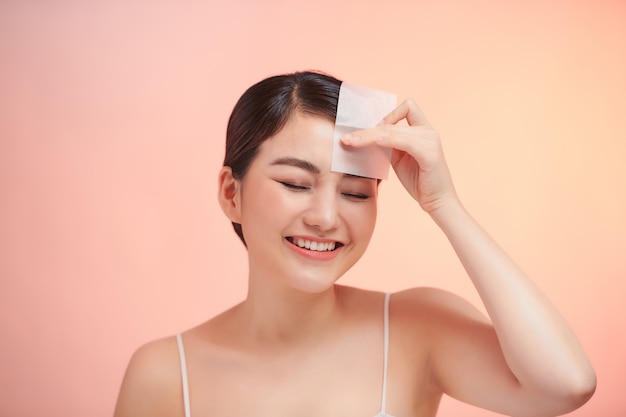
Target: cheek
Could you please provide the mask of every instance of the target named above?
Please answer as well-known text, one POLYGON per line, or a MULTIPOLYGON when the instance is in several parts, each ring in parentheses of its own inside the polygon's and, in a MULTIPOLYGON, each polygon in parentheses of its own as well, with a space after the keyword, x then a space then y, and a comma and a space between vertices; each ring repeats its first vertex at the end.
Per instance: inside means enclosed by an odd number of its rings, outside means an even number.
POLYGON ((294 199, 288 199, 286 194, 270 183, 259 182, 248 184, 242 195, 242 226, 249 228, 268 229, 277 227, 284 224, 296 210, 294 199))
MULTIPOLYGON (((243 218, 242 221, 244 222, 252 220, 256 218, 263 217, 269 209, 268 208, 268 204, 262 204, 267 200, 263 197, 268 193, 262 188, 253 183, 248 183, 245 188, 241 196, 241 209, 243 218)), ((267 198, 272 198, 268 196, 267 198)))
POLYGON ((370 203, 361 204, 347 203, 344 209, 344 217, 354 232, 369 238, 373 233, 376 221, 377 213, 377 206, 375 202, 370 203))

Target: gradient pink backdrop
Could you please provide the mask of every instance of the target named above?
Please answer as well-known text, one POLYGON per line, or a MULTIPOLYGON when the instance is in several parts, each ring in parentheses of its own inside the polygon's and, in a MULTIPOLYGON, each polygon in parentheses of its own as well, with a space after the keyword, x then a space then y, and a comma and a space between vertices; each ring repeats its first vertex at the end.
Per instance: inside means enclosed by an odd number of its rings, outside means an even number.
MULTIPOLYGON (((457 188, 467 207, 536 280, 572 324, 595 365, 599 377, 598 391, 591 401, 572 416, 626 416, 626 332, 624 299, 626 295, 626 4, 620 1, 329 1, 234 1, 228 2, 47 2, 1 2, 0 9, 0 416, 110 416, 125 367, 133 350, 144 342, 192 327, 245 297, 246 255, 216 203, 216 174, 221 164, 225 126, 230 110, 244 89, 265 76, 300 69, 321 69, 349 81, 415 98, 441 133, 457 188)), ((418 285, 440 286, 480 303, 445 238, 392 178, 382 184, 379 223, 369 252, 342 282, 368 288, 392 291, 418 285)), ((495 415, 445 398, 439 416, 488 416, 495 415)))

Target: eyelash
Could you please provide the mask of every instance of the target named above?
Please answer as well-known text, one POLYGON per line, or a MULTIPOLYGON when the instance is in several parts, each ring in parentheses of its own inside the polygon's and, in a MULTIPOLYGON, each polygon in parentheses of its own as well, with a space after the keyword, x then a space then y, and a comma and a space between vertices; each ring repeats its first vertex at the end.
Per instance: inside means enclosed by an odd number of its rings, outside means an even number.
POLYGON ((310 187, 308 186, 299 185, 287 182, 279 181, 278 182, 287 188, 292 190, 299 191, 306 191, 310 189, 310 187))
MULTIPOLYGON (((300 185, 282 181, 277 181, 281 184, 288 189, 295 191, 308 191, 312 187, 300 185)), ((370 196, 364 194, 352 193, 341 193, 346 197, 358 200, 366 200, 370 198, 370 196)))
POLYGON ((360 200, 364 201, 370 198, 370 196, 363 194, 347 193, 343 193, 341 194, 349 198, 360 200))

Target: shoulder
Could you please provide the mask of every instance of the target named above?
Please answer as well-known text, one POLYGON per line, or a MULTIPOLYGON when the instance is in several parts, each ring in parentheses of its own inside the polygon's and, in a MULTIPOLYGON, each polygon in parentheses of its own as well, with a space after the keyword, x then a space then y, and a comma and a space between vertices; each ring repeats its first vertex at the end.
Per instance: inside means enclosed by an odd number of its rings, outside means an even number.
MULTIPOLYGON (((406 319, 414 324, 416 319, 425 318, 430 322, 435 319, 450 319, 455 317, 462 319, 476 320, 482 322, 488 322, 486 316, 467 300, 451 292, 441 289, 430 287, 415 287, 401 291, 390 293, 389 308, 392 319, 401 321, 406 319)), ((379 299, 381 304, 385 293, 346 286, 336 286, 341 292, 342 298, 352 305, 365 307, 369 310, 377 312, 379 299)))
POLYGON ((150 381, 154 381, 153 384, 163 384, 169 381, 174 377, 180 376, 180 367, 178 347, 175 335, 150 342, 142 346, 135 351, 129 363, 128 371, 139 377, 149 377, 150 381))
POLYGON ((461 334, 467 334, 478 330, 491 331, 492 327, 488 318, 472 304, 463 298, 446 290, 427 287, 418 287, 391 294, 389 307, 391 324, 401 333, 405 333, 408 339, 404 341, 431 345, 438 342, 457 340, 461 334))
POLYGON ((390 305, 393 310, 411 315, 416 314, 422 315, 428 313, 430 320, 437 317, 448 318, 455 316, 464 317, 476 320, 487 321, 486 317, 474 306, 470 302, 455 294, 445 290, 431 287, 417 287, 397 292, 392 294, 391 298, 390 305))
POLYGON ((178 349, 176 338, 172 336, 145 344, 136 350, 130 360, 121 387, 115 411, 115 417, 146 415, 158 416, 162 415, 173 416, 178 415, 182 412, 181 373, 178 349))

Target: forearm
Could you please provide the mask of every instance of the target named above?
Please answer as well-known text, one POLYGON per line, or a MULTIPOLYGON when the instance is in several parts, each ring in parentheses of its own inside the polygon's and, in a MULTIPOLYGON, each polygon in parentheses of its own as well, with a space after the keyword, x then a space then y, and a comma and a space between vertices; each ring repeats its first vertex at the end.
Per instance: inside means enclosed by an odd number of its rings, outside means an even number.
POLYGON ((510 369, 522 385, 543 390, 575 392, 587 392, 595 382, 594 372, 586 356, 569 326, 555 308, 536 286, 516 264, 467 212, 460 204, 448 204, 430 215, 447 236, 478 292, 494 326, 505 358, 510 369))

